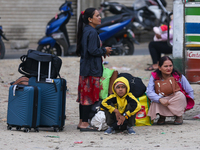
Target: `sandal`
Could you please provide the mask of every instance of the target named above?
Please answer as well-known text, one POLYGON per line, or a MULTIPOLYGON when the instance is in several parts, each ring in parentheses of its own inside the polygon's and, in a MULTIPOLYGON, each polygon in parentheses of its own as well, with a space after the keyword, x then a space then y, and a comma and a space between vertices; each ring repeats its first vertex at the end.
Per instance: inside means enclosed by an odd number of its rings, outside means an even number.
POLYGON ((200 114, 197 115, 192 118, 196 119, 200 119, 200 114))
POLYGON ((174 122, 175 125, 182 125, 183 121, 183 120, 182 116, 178 117, 177 115, 176 118, 174 122))
POLYGON ((154 69, 152 65, 151 65, 144 70, 146 71, 152 71, 156 70, 155 67, 154 69))
POLYGON ((91 132, 89 131, 94 132, 98 131, 97 128, 95 128, 89 125, 88 127, 84 128, 80 128, 80 131, 85 132, 91 132))
POLYGON ((165 121, 166 117, 164 116, 160 116, 159 120, 157 121, 157 125, 164 125, 165 123, 165 121))

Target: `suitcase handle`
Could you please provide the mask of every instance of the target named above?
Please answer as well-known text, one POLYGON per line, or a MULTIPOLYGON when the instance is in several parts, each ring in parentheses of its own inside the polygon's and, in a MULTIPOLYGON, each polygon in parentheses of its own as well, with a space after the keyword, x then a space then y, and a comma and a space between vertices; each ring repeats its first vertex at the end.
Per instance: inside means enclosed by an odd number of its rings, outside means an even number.
MULTIPOLYGON (((46 78, 46 82, 50 83, 54 83, 54 80, 50 78, 51 72, 51 60, 49 63, 48 76, 48 78, 46 78)), ((40 73, 41 67, 41 63, 39 60, 38 65, 38 76, 37 80, 39 83, 40 79, 40 73)))
POLYGON ((17 85, 17 84, 13 86, 13 96, 15 96, 15 94, 16 90, 23 89, 24 89, 24 85, 17 85))
POLYGON ((17 87, 17 85, 14 85, 13 90, 13 96, 15 96, 15 92, 17 87))
MULTIPOLYGON (((57 88, 55 83, 53 79, 50 78, 51 72, 51 60, 49 63, 48 75, 48 79, 47 77, 45 82, 49 83, 53 83, 55 88, 56 93, 57 92, 57 88)), ((39 60, 38 65, 38 75, 37 80, 39 83, 40 79, 40 73, 41 67, 41 63, 39 60)))

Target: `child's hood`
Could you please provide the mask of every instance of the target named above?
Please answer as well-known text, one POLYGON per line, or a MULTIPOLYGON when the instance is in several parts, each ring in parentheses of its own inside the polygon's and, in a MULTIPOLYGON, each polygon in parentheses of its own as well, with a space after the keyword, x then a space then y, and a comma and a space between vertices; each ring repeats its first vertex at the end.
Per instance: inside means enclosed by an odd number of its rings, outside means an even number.
POLYGON ((129 83, 127 79, 124 77, 120 77, 118 78, 114 81, 114 82, 112 86, 113 93, 117 95, 114 88, 115 84, 115 83, 119 82, 119 81, 124 83, 125 84, 127 88, 127 92, 126 93, 123 97, 127 95, 129 93, 130 89, 129 83))

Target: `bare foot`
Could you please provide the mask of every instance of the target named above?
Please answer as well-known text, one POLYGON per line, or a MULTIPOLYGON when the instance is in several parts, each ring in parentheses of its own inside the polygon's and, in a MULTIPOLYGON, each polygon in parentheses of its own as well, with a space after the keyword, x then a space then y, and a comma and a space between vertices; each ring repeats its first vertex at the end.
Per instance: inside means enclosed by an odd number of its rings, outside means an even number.
POLYGON ((82 122, 79 127, 82 128, 87 128, 89 125, 89 123, 87 122, 82 122))
POLYGON ((152 66, 154 70, 158 69, 158 64, 153 64, 152 66))
POLYGON ((156 64, 152 64, 154 65, 151 65, 144 70, 147 71, 153 71, 157 69, 158 67, 158 65, 156 64))
POLYGON ((79 129, 82 123, 82 118, 81 120, 80 118, 79 123, 77 127, 77 129, 79 129))

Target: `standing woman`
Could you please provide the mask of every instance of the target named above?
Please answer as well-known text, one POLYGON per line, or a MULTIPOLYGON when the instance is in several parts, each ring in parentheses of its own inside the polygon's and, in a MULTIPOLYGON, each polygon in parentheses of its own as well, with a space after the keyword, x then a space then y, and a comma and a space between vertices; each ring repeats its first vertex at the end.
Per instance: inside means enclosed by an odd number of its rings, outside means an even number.
POLYGON ((91 106, 97 101, 99 101, 100 83, 100 79, 102 75, 103 71, 102 62, 102 56, 106 57, 106 54, 108 57, 111 52, 111 47, 107 47, 103 48, 100 46, 102 45, 99 37, 97 32, 95 28, 97 25, 101 24, 101 18, 99 12, 94 8, 89 8, 84 11, 81 12, 79 19, 78 26, 77 41, 77 45, 76 54, 81 57, 80 62, 80 72, 78 90, 78 96, 77 101, 79 104, 79 113, 80 119, 79 123, 77 127, 81 131, 97 131, 97 130, 91 127, 88 122, 89 116, 90 111, 91 113, 91 106))
POLYGON ((175 116, 175 119, 174 124, 176 125, 180 125, 184 122, 182 116, 185 111, 190 109, 193 108, 194 104, 194 100, 193 90, 185 76, 181 74, 176 70, 173 67, 173 62, 171 58, 167 56, 163 57, 162 56, 158 64, 158 69, 155 71, 151 73, 151 75, 147 89, 147 95, 151 102, 150 108, 148 114, 151 118, 151 121, 155 119, 158 113, 160 117, 157 123, 158 125, 162 125, 165 124, 165 118, 169 116, 175 116), (155 83, 153 83, 157 80, 165 80, 169 78, 170 77, 174 77, 175 80, 178 84, 180 88, 180 91, 175 92, 175 93, 165 97, 155 92, 155 83))

